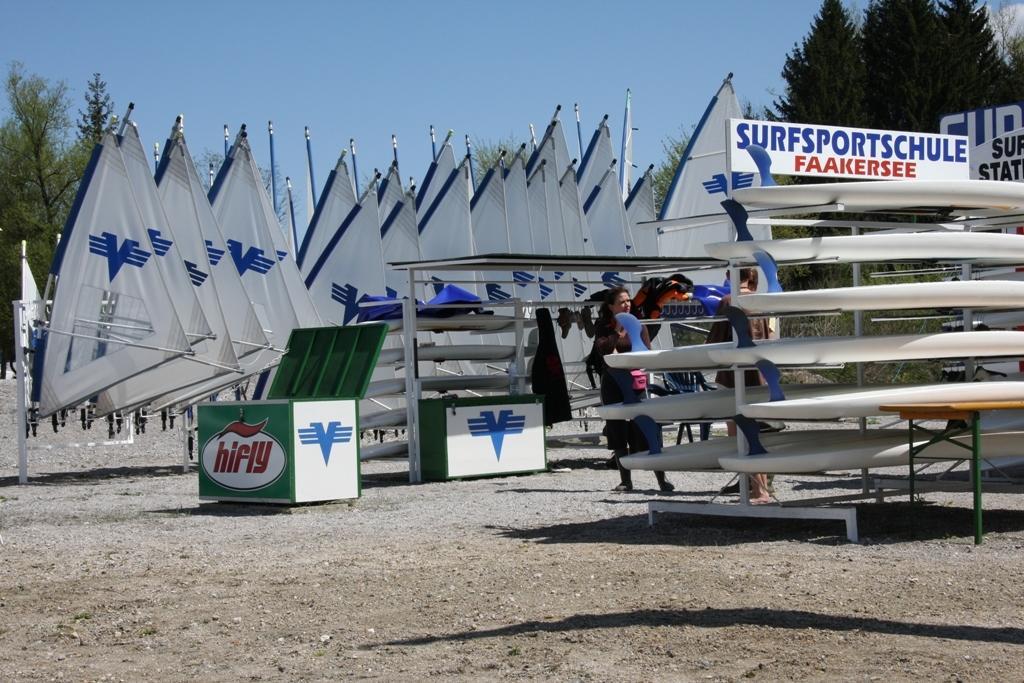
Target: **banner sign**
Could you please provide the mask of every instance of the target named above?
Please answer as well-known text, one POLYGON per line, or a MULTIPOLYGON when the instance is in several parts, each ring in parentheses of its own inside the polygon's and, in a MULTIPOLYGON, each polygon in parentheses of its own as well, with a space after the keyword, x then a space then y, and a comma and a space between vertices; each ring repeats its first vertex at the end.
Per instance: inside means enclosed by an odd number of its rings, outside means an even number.
POLYGON ((939 131, 943 134, 968 136, 970 146, 975 147, 1007 133, 1024 127, 1024 101, 982 108, 943 115, 939 122, 939 131))
POLYGON ((1024 181, 1024 127, 997 136, 971 150, 971 178, 975 179, 1020 182, 1024 181))
POLYGON ((866 129, 734 119, 728 121, 728 144, 730 171, 756 172, 760 170, 746 148, 755 144, 768 152, 771 174, 886 180, 909 179, 950 180, 968 179, 970 171, 968 160, 968 141, 966 137, 923 133, 866 129))

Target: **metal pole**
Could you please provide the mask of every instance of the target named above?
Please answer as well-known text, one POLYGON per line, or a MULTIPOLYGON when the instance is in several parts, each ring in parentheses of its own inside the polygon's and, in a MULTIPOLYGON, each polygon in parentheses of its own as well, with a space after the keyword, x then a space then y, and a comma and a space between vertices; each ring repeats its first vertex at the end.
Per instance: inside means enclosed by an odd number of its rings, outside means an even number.
POLYGON ((27 437, 26 433, 27 425, 26 378, 26 366, 24 358, 24 349, 21 343, 21 331, 24 313, 21 301, 13 301, 13 315, 15 338, 15 362, 17 387, 16 408, 16 424, 18 451, 18 484, 28 484, 27 465, 27 437))
POLYGON ((431 141, 432 155, 432 160, 436 161, 437 157, 436 140, 436 135, 434 126, 430 124, 429 132, 431 141))
POLYGON ((578 145, 580 157, 582 159, 584 154, 582 140, 581 122, 580 113, 580 109, 578 103, 574 103, 574 107, 578 137, 578 145))
POLYGON ((229 151, 229 136, 228 125, 224 124, 223 128, 224 142, 224 155, 226 161, 229 151))
POLYGON ((407 419, 409 478, 410 483, 418 483, 422 480, 418 432, 419 428, 418 419, 419 386, 418 377, 418 366, 416 350, 416 296, 415 268, 409 268, 408 273, 409 292, 403 306, 405 382, 407 409, 407 419))
POLYGON ((391 138, 392 142, 393 152, 393 160, 396 166, 398 165, 398 157, 397 148, 398 146, 396 134, 392 134, 391 138))
POLYGON ((273 125, 272 121, 268 121, 268 129, 270 153, 270 167, 271 183, 272 203, 275 215, 278 216, 280 207, 278 200, 278 196, 276 188, 276 169, 274 147, 273 125))
POLYGON ((159 165, 160 151, 159 143, 154 141, 153 161, 154 159, 154 174, 157 170, 159 165))
POLYGON ((471 186, 474 194, 476 191, 476 179, 473 161, 471 142, 468 134, 465 134, 465 140, 466 152, 469 164, 471 186))
POLYGON ((980 442, 981 438, 980 417, 980 412, 974 410, 971 415, 972 431, 972 450, 971 473, 973 490, 975 545, 981 545, 983 533, 982 523, 982 486, 980 468, 980 442))
POLYGON ((350 152, 352 157, 353 179, 355 187, 355 192, 357 197, 360 196, 359 180, 358 176, 356 156, 356 148, 354 138, 350 138, 350 152))
POLYGON ((311 142, 309 128, 305 127, 304 129, 309 177, 310 187, 310 193, 314 207, 317 203, 316 186, 314 175, 311 142))

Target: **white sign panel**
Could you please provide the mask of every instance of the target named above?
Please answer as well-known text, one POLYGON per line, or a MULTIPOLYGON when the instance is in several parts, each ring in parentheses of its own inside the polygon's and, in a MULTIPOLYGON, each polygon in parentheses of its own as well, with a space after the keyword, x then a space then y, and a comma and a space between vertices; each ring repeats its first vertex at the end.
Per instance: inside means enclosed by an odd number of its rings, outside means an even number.
POLYGON ((730 169, 735 172, 756 172, 760 170, 746 147, 756 145, 767 151, 771 174, 885 180, 908 179, 956 180, 969 178, 968 142, 966 137, 910 132, 849 128, 808 124, 797 124, 736 119, 728 121, 730 169))
POLYGON ((449 478, 542 470, 546 467, 542 403, 525 404, 500 404, 485 406, 462 406, 446 410, 448 471, 449 478))
POLYGON ((1024 181, 1024 127, 996 137, 972 149, 971 154, 971 177, 976 179, 1020 182, 1024 181))
POLYGON ((292 403, 295 486, 295 502, 302 502, 356 498, 359 496, 359 465, 357 417, 356 401, 351 400, 333 400, 329 401, 296 401, 292 403))

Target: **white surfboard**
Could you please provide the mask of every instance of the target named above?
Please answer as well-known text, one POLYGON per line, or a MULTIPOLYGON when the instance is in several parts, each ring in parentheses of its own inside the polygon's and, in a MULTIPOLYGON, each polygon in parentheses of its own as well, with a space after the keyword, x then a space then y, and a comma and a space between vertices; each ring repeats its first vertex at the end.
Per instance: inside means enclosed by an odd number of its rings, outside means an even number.
POLYGON ((360 460, 362 461, 379 458, 404 456, 408 455, 408 441, 389 441, 368 445, 360 445, 360 460))
MULTIPOLYGON (((719 458, 737 455, 737 441, 735 437, 722 437, 700 442, 686 443, 664 448, 662 453, 654 455, 645 452, 620 458, 622 465, 627 469, 673 471, 720 470, 719 458)), ((884 430, 869 431, 862 435, 859 430, 845 429, 841 430, 790 430, 759 435, 760 441, 765 448, 784 447, 791 445, 814 444, 834 447, 838 444, 849 444, 855 442, 875 442, 896 437, 908 440, 904 431, 884 430)))
MULTIPOLYGON (((481 344, 479 345, 458 345, 420 346, 417 351, 419 361, 431 361, 440 362, 454 360, 489 361, 507 360, 515 355, 515 346, 492 344, 481 344)), ((378 359, 378 365, 397 363, 404 361, 404 349, 400 348, 382 349, 378 359)))
MULTIPOLYGON (((909 440, 907 434, 894 433, 892 442, 874 441, 861 443, 853 442, 838 448, 831 448, 825 443, 808 443, 783 446, 772 452, 756 456, 723 456, 718 461, 723 470, 734 472, 761 473, 802 473, 895 466, 909 464, 909 440)), ((1016 431, 983 434, 981 440, 981 455, 986 458, 1005 457, 1019 455, 1024 441, 1024 432, 1016 431)), ((969 459, 971 436, 968 434, 954 439, 968 449, 946 442, 940 442, 930 446, 922 452, 922 456, 952 460, 969 459)), ((923 445, 923 441, 915 441, 916 445, 923 445)))
POLYGON ((753 261, 753 251, 764 251, 779 263, 821 260, 837 263, 858 262, 925 261, 980 261, 988 263, 1024 263, 1024 240, 1021 236, 996 233, 949 232, 917 232, 832 236, 818 236, 809 238, 720 242, 706 245, 707 253, 714 258, 753 261))
POLYGON ((753 402, 739 407, 740 412, 747 417, 762 420, 822 420, 892 414, 881 411, 878 406, 916 403, 940 403, 974 401, 1024 400, 1024 381, 985 381, 987 382, 950 383, 910 386, 866 387, 852 391, 812 396, 798 396, 794 393, 792 398, 776 402, 753 402))
POLYGON ((607 355, 605 359, 609 366, 617 368, 643 368, 649 370, 666 370, 682 368, 693 370, 727 367, 734 365, 749 366, 765 359, 779 365, 801 365, 855 362, 878 362, 945 358, 1014 356, 1024 354, 1024 331, 979 331, 942 333, 923 335, 893 335, 858 337, 796 338, 759 342, 753 347, 735 348, 732 342, 683 347, 660 351, 633 352, 607 355))
MULTIPOLYGON (((444 375, 425 377, 420 378, 422 391, 482 390, 480 389, 503 389, 508 390, 510 382, 509 376, 504 374, 493 375, 444 375)), ((404 393, 405 389, 405 378, 396 378, 370 382, 364 398, 372 398, 389 395, 404 393)))
POLYGON ((733 198, 748 208, 775 208, 840 203, 849 211, 935 207, 959 209, 986 209, 1006 211, 1024 207, 1024 185, 987 180, 895 180, 891 181, 871 181, 756 187, 734 190, 733 198))
MULTIPOLYGON (((656 420, 667 421, 728 418, 736 414, 735 395, 733 389, 720 389, 716 390, 673 395, 651 398, 635 404, 625 404, 621 403, 598 406, 595 411, 602 419, 633 419, 640 415, 647 415, 656 420)), ((830 384, 816 385, 783 385, 783 389, 787 396, 799 397, 841 394, 845 392, 864 390, 855 386, 830 384)), ((768 388, 764 386, 745 388, 748 400, 768 400, 768 388)))
MULTIPOLYGON (((511 330, 515 324, 516 320, 514 316, 493 315, 464 314, 440 318, 417 316, 417 331, 492 331, 511 330)), ((402 332, 403 323, 401 319, 393 319, 384 321, 371 321, 358 324, 377 324, 384 322, 388 327, 389 333, 402 332)), ((535 321, 523 321, 524 328, 528 329, 536 326, 535 321)))
POLYGON ((784 292, 747 294, 738 297, 735 303, 749 313, 791 313, 838 310, 845 311, 886 310, 925 308, 1018 308, 1024 300, 1024 282, 1002 281, 950 281, 948 282, 908 283, 784 292))

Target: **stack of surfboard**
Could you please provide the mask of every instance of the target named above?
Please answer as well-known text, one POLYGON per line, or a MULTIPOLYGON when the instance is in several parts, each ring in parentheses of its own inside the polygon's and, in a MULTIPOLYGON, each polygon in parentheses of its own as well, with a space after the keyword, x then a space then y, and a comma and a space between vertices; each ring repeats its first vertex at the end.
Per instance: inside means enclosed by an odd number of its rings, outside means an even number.
MULTIPOLYGON (((607 419, 629 419, 645 414, 659 421, 726 418, 738 414, 757 420, 831 420, 882 415, 881 404, 1024 399, 1024 380, 899 386, 781 385, 782 394, 771 401, 767 387, 747 388, 744 403, 738 405, 732 389, 656 398, 639 403, 604 406, 598 413, 607 419)), ((1024 355, 1024 332, 999 330, 932 334, 773 340, 738 349, 731 343, 617 354, 607 358, 610 366, 624 368, 699 370, 734 367, 747 368, 765 360, 779 367, 850 362, 883 362, 951 358, 1006 358, 1024 355)), ((907 463, 909 445, 905 430, 810 429, 761 435, 766 454, 751 456, 737 452, 736 439, 728 438, 671 447, 656 455, 638 454, 622 460, 631 469, 685 470, 722 469, 735 472, 810 472, 890 466, 907 463)), ((756 251, 766 253, 779 263, 929 261, 955 263, 1024 264, 1024 237, 951 229, 925 232, 888 232, 854 236, 707 244, 708 254, 738 264, 753 263, 756 251)), ((1024 208, 1024 185, 986 181, 891 181, 760 187, 735 191, 735 199, 749 208, 774 208, 835 203, 850 211, 943 207, 965 215, 990 215, 1024 208)), ((802 291, 746 294, 735 303, 750 315, 795 314, 828 311, 896 310, 930 308, 1019 309, 1024 301, 1024 283, 1019 280, 974 280, 897 284, 802 291)), ((986 426, 982 444, 984 458, 1019 456, 1024 448, 1024 419, 1012 414, 986 426)), ((934 445, 928 455, 961 459, 966 451, 952 445, 934 445)))

